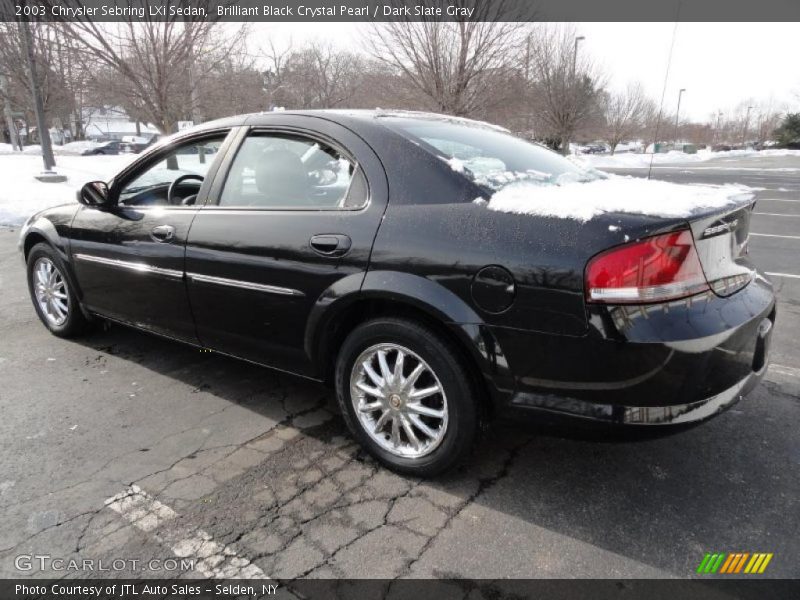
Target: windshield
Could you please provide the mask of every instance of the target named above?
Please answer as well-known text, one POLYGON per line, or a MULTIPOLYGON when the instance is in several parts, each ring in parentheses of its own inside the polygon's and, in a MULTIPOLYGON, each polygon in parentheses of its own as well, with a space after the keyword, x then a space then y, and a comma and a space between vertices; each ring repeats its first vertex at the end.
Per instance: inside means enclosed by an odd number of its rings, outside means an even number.
POLYGON ((382 121, 392 129, 447 161, 454 170, 462 173, 487 191, 494 192, 511 183, 523 181, 541 185, 562 185, 566 183, 590 181, 605 177, 602 173, 593 169, 582 168, 554 152, 516 137, 497 128, 466 121, 440 119, 381 117, 382 121))

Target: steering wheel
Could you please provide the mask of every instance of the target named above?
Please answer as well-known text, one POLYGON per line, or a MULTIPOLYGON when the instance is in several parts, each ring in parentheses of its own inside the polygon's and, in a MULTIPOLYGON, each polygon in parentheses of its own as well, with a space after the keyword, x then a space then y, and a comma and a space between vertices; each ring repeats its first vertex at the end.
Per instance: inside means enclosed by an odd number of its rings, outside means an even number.
MULTIPOLYGON (((186 174, 176 178, 170 185, 167 194, 167 204, 171 205, 175 204, 173 198, 175 191, 180 184, 189 179, 199 180, 200 182, 204 181, 204 177, 197 174, 186 174)), ((183 199, 180 205, 189 205, 193 204, 196 198, 197 194, 194 194, 183 199)))

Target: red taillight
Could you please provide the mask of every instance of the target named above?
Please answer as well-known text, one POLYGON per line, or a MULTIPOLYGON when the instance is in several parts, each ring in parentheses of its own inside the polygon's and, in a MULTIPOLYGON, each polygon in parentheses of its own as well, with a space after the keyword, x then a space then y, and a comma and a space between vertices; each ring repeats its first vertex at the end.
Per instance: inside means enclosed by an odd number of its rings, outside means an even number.
POLYGON ((615 304, 656 302, 686 297, 709 289, 695 247, 691 231, 683 230, 650 238, 612 249, 591 259, 586 268, 586 296, 588 301, 615 304))

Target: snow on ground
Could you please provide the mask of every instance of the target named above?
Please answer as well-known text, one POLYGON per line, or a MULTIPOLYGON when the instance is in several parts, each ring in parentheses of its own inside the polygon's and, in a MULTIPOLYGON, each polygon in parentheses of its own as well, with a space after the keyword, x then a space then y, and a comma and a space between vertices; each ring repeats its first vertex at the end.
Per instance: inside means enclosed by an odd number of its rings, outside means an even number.
POLYGON ((584 222, 600 214, 614 212, 641 214, 668 217, 688 217, 700 211, 734 205, 750 199, 753 195, 749 187, 733 185, 714 186, 698 185, 684 185, 661 181, 630 177, 610 176, 606 178, 584 183, 567 183, 563 185, 539 185, 529 182, 512 183, 494 193, 488 204, 488 209, 504 212, 575 219, 584 222))
POLYGON ((760 151, 750 150, 736 150, 715 152, 708 150, 700 150, 695 154, 688 154, 678 151, 671 151, 667 153, 654 154, 638 153, 629 153, 610 155, 581 155, 573 159, 596 168, 648 168, 650 164, 659 165, 697 163, 717 159, 746 157, 795 156, 800 156, 800 150, 773 149, 760 151))
POLYGON ((96 180, 107 180, 137 156, 135 155, 99 156, 56 156, 56 172, 68 176, 68 181, 61 183, 43 183, 33 177, 44 169, 41 156, 17 153, 0 156, 0 225, 20 225, 31 215, 42 209, 70 202, 76 202, 76 191, 80 189, 84 183, 96 180))
MULTIPOLYGON (((53 152, 55 156, 64 155, 79 155, 85 150, 99 146, 102 144, 91 141, 78 141, 69 143, 62 145, 53 145, 53 152)), ((27 155, 36 155, 41 156, 41 145, 32 144, 24 147, 22 154, 27 155)), ((2 143, 0 146, 0 155, 17 155, 21 154, 9 144, 2 143)))

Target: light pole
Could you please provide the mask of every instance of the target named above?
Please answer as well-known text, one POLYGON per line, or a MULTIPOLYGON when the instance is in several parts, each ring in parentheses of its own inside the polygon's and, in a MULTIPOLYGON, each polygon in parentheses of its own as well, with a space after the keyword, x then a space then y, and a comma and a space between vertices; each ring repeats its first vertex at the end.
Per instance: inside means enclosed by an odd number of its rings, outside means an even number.
POLYGON ((682 87, 679 92, 677 107, 676 114, 674 139, 673 146, 677 145, 678 130, 679 120, 679 114, 681 102, 682 94, 687 90, 682 87))
POLYGON ((577 56, 578 46, 579 42, 585 40, 585 36, 576 36, 574 42, 573 62, 572 67, 572 76, 574 80, 576 72, 577 56))
MULTIPOLYGON (((577 99, 579 95, 578 87, 576 84, 576 76, 578 43, 586 38, 583 36, 576 36, 574 40, 574 45, 572 67, 571 77, 569 84, 570 91, 574 99, 577 99)), ((568 155, 570 151, 570 141, 566 135, 565 138, 561 140, 562 148, 562 154, 568 155)))
POLYGON ((748 105, 744 125, 742 137, 742 145, 743 150, 746 142, 747 128, 748 130, 750 110, 754 107, 748 105))
POLYGON ((36 71, 36 62, 29 22, 25 20, 20 20, 19 25, 26 50, 26 55, 32 93, 44 165, 44 172, 34 177, 40 181, 47 182, 56 182, 67 181, 65 176, 56 174, 52 170, 55 165, 49 132, 45 119, 43 102, 36 71))

